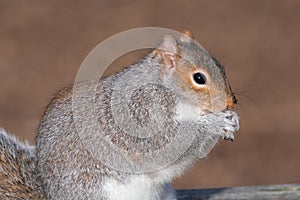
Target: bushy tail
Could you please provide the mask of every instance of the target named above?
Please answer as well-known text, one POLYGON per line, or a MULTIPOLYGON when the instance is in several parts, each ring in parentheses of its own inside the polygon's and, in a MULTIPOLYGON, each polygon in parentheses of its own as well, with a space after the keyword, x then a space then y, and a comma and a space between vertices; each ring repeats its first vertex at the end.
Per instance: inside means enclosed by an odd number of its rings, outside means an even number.
POLYGON ((24 144, 19 141, 14 137, 7 134, 5 130, 0 128, 0 199, 42 199, 42 191, 40 183, 36 170, 36 158, 35 147, 30 145, 24 144))

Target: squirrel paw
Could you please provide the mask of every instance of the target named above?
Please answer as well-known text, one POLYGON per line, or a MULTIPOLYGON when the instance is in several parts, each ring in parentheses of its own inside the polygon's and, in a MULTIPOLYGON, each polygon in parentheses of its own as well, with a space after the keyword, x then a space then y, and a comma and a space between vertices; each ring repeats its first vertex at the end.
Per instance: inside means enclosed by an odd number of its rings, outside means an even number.
POLYGON ((239 130, 239 117, 237 113, 231 110, 225 110, 227 111, 223 111, 225 115, 224 124, 225 122, 225 127, 223 128, 224 132, 223 131, 221 137, 225 140, 229 140, 233 141, 234 139, 234 133, 239 130))

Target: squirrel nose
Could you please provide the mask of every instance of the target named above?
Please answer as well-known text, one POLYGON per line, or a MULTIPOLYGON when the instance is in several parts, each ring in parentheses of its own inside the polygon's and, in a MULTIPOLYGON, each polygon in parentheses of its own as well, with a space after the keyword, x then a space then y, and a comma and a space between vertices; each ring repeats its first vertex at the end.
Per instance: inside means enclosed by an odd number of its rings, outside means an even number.
POLYGON ((237 99, 234 95, 230 95, 232 96, 227 97, 226 103, 227 107, 227 109, 233 109, 231 110, 235 109, 235 107, 237 103, 237 99))

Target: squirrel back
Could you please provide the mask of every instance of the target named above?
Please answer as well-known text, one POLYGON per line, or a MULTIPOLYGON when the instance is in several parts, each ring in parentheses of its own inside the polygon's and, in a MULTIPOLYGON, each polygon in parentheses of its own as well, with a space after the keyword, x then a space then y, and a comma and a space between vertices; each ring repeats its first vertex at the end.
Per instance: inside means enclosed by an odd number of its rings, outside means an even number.
POLYGON ((24 144, 17 140, 15 137, 8 135, 4 129, 0 129, 0 194, 0 199, 43 199, 43 193, 40 184, 38 180, 38 176, 36 172, 36 151, 35 147, 27 144, 24 144))

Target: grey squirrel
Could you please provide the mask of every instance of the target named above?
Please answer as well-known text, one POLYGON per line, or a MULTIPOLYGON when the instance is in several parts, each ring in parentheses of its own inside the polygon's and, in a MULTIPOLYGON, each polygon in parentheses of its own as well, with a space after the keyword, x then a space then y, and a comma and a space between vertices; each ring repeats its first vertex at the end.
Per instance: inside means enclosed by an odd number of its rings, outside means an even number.
POLYGON ((170 184, 172 180, 180 175, 198 159, 205 157, 210 150, 220 138, 234 140, 234 134, 239 128, 239 117, 234 110, 237 102, 226 77, 224 69, 217 60, 194 42, 191 32, 185 31, 179 41, 169 34, 164 37, 160 47, 150 52, 145 58, 114 75, 105 78, 80 83, 77 89, 83 91, 89 90, 91 85, 96 81, 97 85, 92 103, 84 98, 75 111, 73 105, 73 86, 68 86, 59 91, 51 101, 43 115, 38 130, 36 141, 36 146, 29 146, 8 135, 4 130, 0 130, 0 199, 73 199, 134 200, 138 199, 157 200, 163 199, 170 200, 176 200, 175 192, 170 184), (90 103, 94 106, 92 113, 85 106, 90 103), (113 146, 118 150, 112 153, 109 145, 113 146), (172 140, 179 141, 170 148, 172 140), (190 142, 184 150, 183 146, 185 142, 190 142))

